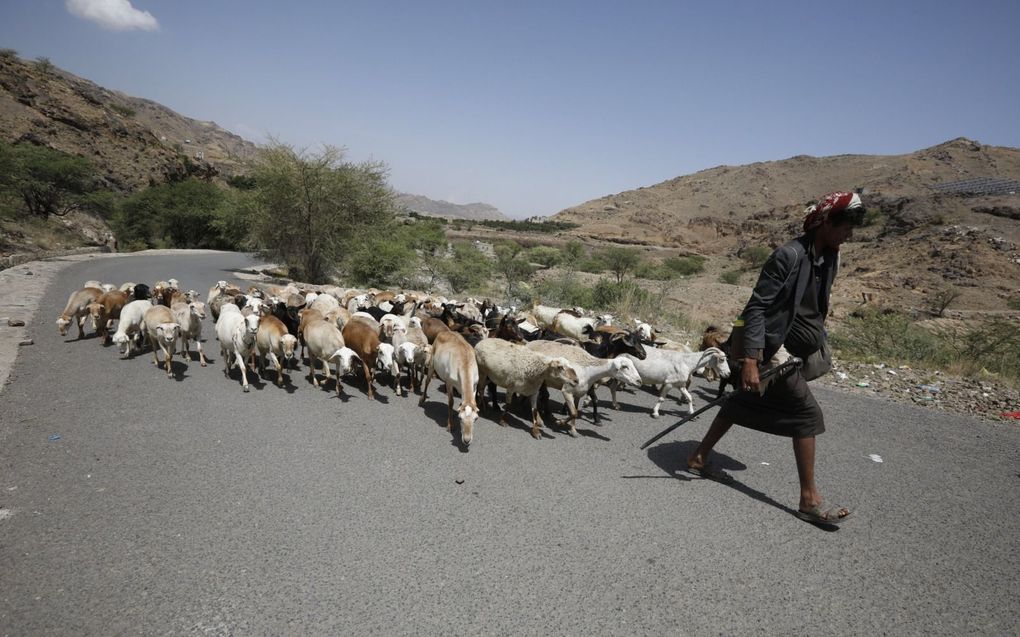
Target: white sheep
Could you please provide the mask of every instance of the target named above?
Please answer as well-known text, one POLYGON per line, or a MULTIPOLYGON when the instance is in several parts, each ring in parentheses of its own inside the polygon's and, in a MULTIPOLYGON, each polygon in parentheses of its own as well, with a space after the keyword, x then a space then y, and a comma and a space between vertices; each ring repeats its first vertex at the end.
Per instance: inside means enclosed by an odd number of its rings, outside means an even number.
POLYGON ((660 405, 672 388, 677 388, 689 404, 689 413, 694 413, 693 400, 687 389, 693 372, 712 367, 722 378, 727 378, 730 372, 725 353, 717 348, 710 348, 701 352, 685 353, 646 347, 646 360, 639 360, 629 354, 624 355, 633 362, 640 376, 643 385, 661 386, 658 399, 650 414, 654 418, 658 418, 660 405))
POLYGON ((651 325, 642 321, 638 318, 634 318, 635 328, 635 332, 643 343, 654 343, 657 337, 656 331, 651 325))
POLYGON ((112 338, 112 343, 125 346, 121 352, 123 358, 132 354, 134 347, 134 337, 141 334, 143 319, 146 311, 153 306, 150 300, 144 299, 131 302, 122 307, 117 329, 112 338))
POLYGON ((247 378, 247 362, 255 347, 260 318, 257 314, 244 315, 239 311, 229 311, 221 313, 216 325, 217 337, 220 343, 220 353, 224 361, 224 374, 228 376, 232 364, 237 364, 241 369, 243 391, 248 392, 250 388, 247 378))
POLYGON ((376 366, 378 370, 390 373, 394 380, 395 389, 397 396, 402 396, 402 391, 400 381, 401 372, 398 364, 394 346, 390 343, 380 342, 377 351, 376 366))
POLYGON ((578 409, 575 404, 586 396, 595 383, 607 378, 612 378, 626 384, 641 386, 641 377, 630 359, 622 357, 607 359, 594 357, 579 347, 543 340, 537 340, 527 344, 527 348, 550 359, 559 358, 566 359, 577 374, 577 383, 565 384, 554 379, 547 382, 547 386, 561 390, 570 416, 558 422, 560 426, 569 423, 569 434, 577 437, 576 424, 578 409))
MULTIPOLYGON (((571 368, 569 362, 562 358, 547 358, 523 346, 500 339, 491 338, 480 341, 474 348, 480 376, 479 386, 484 391, 487 380, 492 380, 496 386, 505 388, 507 408, 515 394, 528 397, 531 405, 533 426, 531 432, 532 436, 537 439, 541 437, 540 430, 543 422, 537 408, 538 392, 543 383, 577 384, 578 380, 577 372, 571 368)), ((506 409, 499 420, 500 426, 505 426, 506 409)), ((493 397, 493 406, 497 408, 495 397, 493 397)))

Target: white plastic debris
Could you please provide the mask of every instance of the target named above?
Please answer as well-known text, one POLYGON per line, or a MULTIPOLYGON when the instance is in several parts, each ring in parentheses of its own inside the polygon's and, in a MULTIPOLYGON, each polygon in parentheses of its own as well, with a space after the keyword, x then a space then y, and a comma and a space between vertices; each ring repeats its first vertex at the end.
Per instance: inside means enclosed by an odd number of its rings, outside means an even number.
POLYGON ((766 466, 770 466, 770 463, 766 462, 762 462, 759 464, 766 466))
POLYGON ((849 378, 847 374, 843 372, 836 372, 836 376, 841 380, 846 380, 849 378))
POLYGON ((882 463, 884 462, 881 456, 877 454, 869 454, 868 458, 877 463, 882 463))
POLYGON ((891 370, 887 370, 887 372, 889 375, 896 376, 897 374, 897 372, 893 370, 889 369, 891 370))

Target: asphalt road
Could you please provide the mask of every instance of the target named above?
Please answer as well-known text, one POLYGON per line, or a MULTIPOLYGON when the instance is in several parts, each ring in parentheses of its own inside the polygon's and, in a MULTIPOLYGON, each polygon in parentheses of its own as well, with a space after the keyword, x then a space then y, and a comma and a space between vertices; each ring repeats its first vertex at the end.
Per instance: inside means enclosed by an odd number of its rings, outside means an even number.
POLYGON ((552 429, 538 442, 529 436, 522 409, 505 429, 489 417, 479 420, 470 452, 462 453, 445 430, 445 396, 434 389, 425 409, 383 387, 370 402, 359 383, 341 400, 292 371, 286 388, 255 381, 251 394, 242 393, 238 374, 224 378, 211 318, 204 329, 211 366, 175 363, 176 381, 154 368, 149 353, 121 361, 115 348, 58 336, 54 323, 70 292, 87 279, 150 281, 171 277, 201 291, 250 262, 242 255, 206 254, 187 257, 125 257, 69 265, 50 287, 6 389, 0 393, 0 635, 220 634, 547 635, 811 634, 1018 634, 1020 429, 816 388, 829 428, 819 440, 818 481, 828 499, 853 508, 853 519, 835 533, 796 519, 797 480, 789 441, 736 428, 719 444, 716 460, 739 480, 733 487, 682 476, 683 460, 707 428, 711 412, 641 452, 640 444, 676 420, 677 404, 666 403, 662 420, 649 419, 650 393, 623 394, 624 407, 598 427, 584 422, 577 440, 552 429))

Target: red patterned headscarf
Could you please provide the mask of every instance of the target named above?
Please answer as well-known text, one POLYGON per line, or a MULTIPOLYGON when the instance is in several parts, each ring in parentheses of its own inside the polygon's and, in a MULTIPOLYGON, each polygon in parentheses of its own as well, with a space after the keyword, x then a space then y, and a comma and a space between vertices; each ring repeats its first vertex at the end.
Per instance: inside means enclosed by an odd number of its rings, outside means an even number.
POLYGON ((831 216, 851 211, 857 212, 855 216, 863 218, 864 206, 858 194, 849 192, 835 192, 824 196, 821 200, 807 207, 803 228, 805 233, 822 225, 825 220, 831 216))

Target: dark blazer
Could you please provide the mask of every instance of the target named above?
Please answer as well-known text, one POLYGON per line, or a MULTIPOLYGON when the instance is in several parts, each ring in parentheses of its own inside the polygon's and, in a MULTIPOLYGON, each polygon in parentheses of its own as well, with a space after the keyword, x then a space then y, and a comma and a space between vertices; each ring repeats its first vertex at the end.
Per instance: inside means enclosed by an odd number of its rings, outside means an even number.
MULTIPOLYGON (((794 317, 810 280, 811 268, 809 253, 810 237, 801 236, 777 248, 770 256, 763 267, 756 285, 742 315, 745 323, 744 332, 744 357, 768 361, 783 344, 792 325, 794 317)), ((838 268, 838 251, 823 252, 820 273, 822 280, 819 298, 819 309, 823 317, 828 315, 830 290, 838 268)))

